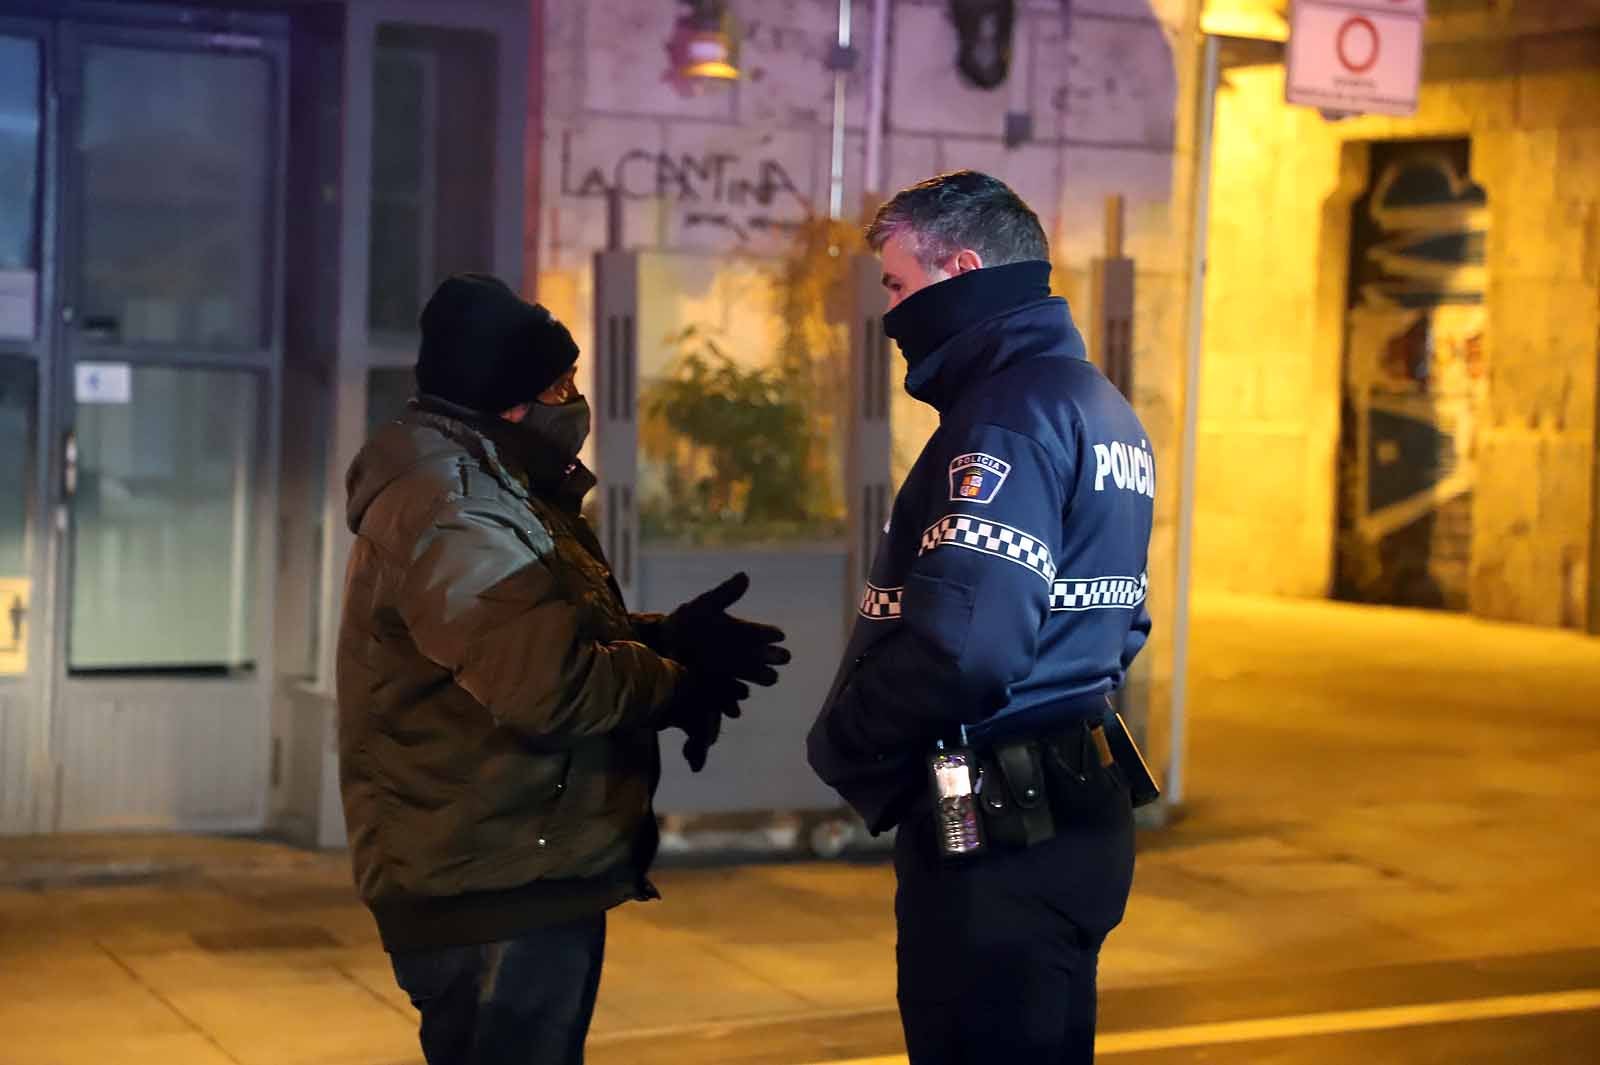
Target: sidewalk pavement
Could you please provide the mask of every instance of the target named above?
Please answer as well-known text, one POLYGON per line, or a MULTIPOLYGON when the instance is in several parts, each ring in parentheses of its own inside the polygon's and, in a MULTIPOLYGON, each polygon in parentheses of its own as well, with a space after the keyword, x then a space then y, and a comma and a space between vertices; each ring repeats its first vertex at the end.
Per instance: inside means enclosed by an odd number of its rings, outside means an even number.
MULTIPOLYGON (((1102 987, 1113 989, 1216 979, 1306 979, 1334 969, 1600 946, 1600 898, 1588 877, 1600 830, 1592 811, 1600 783, 1600 642, 1571 635, 1419 613, 1309 603, 1203 598, 1196 605, 1189 801, 1172 827, 1143 834, 1133 902, 1102 956, 1102 987)), ((416 1065, 413 1012, 394 983, 367 914, 354 902, 346 859, 259 841, 166 836, 0 840, 0 1065, 416 1065)), ((708 869, 664 868, 657 877, 665 901, 615 910, 589 1059, 593 1063, 811 1061, 888 1052, 894 1047, 851 1043, 854 1017, 874 1017, 879 1042, 894 1004, 892 872, 884 863, 795 863, 708 869), (805 1053, 735 1051, 728 1033, 791 1020, 805 1053)))

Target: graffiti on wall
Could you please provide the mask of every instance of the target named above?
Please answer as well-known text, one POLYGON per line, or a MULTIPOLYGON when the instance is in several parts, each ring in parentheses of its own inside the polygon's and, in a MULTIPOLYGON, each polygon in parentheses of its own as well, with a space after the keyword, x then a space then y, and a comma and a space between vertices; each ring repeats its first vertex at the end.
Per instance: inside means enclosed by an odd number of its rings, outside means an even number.
POLYGON ((771 156, 748 157, 734 152, 671 153, 634 149, 623 152, 604 165, 575 164, 570 152, 564 157, 561 186, 563 197, 602 201, 615 192, 627 201, 657 201, 671 206, 685 229, 717 229, 743 244, 767 235, 782 236, 796 231, 810 212, 810 204, 782 160, 771 156))
POLYGON ((1416 142, 1405 145, 1374 145, 1370 194, 1357 204, 1352 243, 1351 305, 1347 318, 1338 595, 1362 601, 1453 609, 1467 608, 1471 541, 1471 510, 1476 478, 1476 427, 1485 392, 1485 248, 1487 208, 1483 190, 1468 179, 1466 142, 1416 142))

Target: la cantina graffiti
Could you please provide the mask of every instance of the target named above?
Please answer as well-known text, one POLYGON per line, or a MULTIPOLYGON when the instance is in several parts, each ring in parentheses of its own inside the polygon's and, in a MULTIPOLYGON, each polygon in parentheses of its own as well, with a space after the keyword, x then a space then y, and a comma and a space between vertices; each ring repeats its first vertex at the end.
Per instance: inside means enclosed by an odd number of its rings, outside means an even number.
POLYGON ((620 156, 609 169, 595 165, 577 177, 569 159, 565 161, 562 186, 563 194, 581 198, 604 198, 614 187, 627 199, 640 200, 660 198, 683 204, 713 204, 768 207, 792 204, 804 209, 810 207, 780 161, 768 157, 747 165, 737 153, 714 153, 701 155, 660 153, 635 149, 620 156))
POLYGON ((810 205, 779 160, 768 157, 749 163, 735 153, 676 154, 638 149, 621 154, 610 167, 590 166, 580 174, 569 157, 563 160, 562 195, 583 199, 607 197, 614 190, 627 200, 663 200, 682 208, 685 227, 710 226, 726 229, 743 242, 755 234, 793 230, 800 224, 794 216, 810 214, 810 205))

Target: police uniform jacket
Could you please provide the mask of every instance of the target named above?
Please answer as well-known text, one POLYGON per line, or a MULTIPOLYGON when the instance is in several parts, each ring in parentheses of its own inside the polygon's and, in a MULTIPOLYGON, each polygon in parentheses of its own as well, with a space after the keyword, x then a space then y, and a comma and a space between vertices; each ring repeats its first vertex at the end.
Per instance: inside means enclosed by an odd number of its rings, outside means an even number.
MULTIPOLYGON (((1150 631, 1146 573, 1157 473, 1148 435, 1125 399, 1089 361, 1066 302, 1055 297, 1008 299, 1030 272, 1007 266, 969 272, 909 297, 948 317, 952 302, 971 296, 983 318, 961 328, 927 353, 913 353, 907 391, 938 409, 941 422, 903 484, 876 554, 841 670, 807 742, 811 765, 859 811, 875 834, 897 823, 926 786, 925 758, 937 738, 957 738, 963 725, 974 744, 1008 735, 1043 735, 1104 712, 1106 695, 1118 687, 1150 631)), ((1016 264, 1045 279, 1034 291, 1047 294, 1048 264, 1016 264)))

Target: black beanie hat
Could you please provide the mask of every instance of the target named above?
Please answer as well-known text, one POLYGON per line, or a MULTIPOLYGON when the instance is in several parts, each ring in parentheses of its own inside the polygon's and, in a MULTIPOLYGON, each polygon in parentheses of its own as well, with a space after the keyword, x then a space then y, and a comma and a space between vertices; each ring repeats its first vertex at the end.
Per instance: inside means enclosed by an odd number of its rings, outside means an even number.
POLYGON ((549 388, 577 361, 579 350, 569 331, 545 307, 522 300, 505 283, 489 275, 457 274, 442 282, 423 308, 420 318, 421 341, 415 375, 419 391, 476 411, 497 414, 532 401, 549 388))

